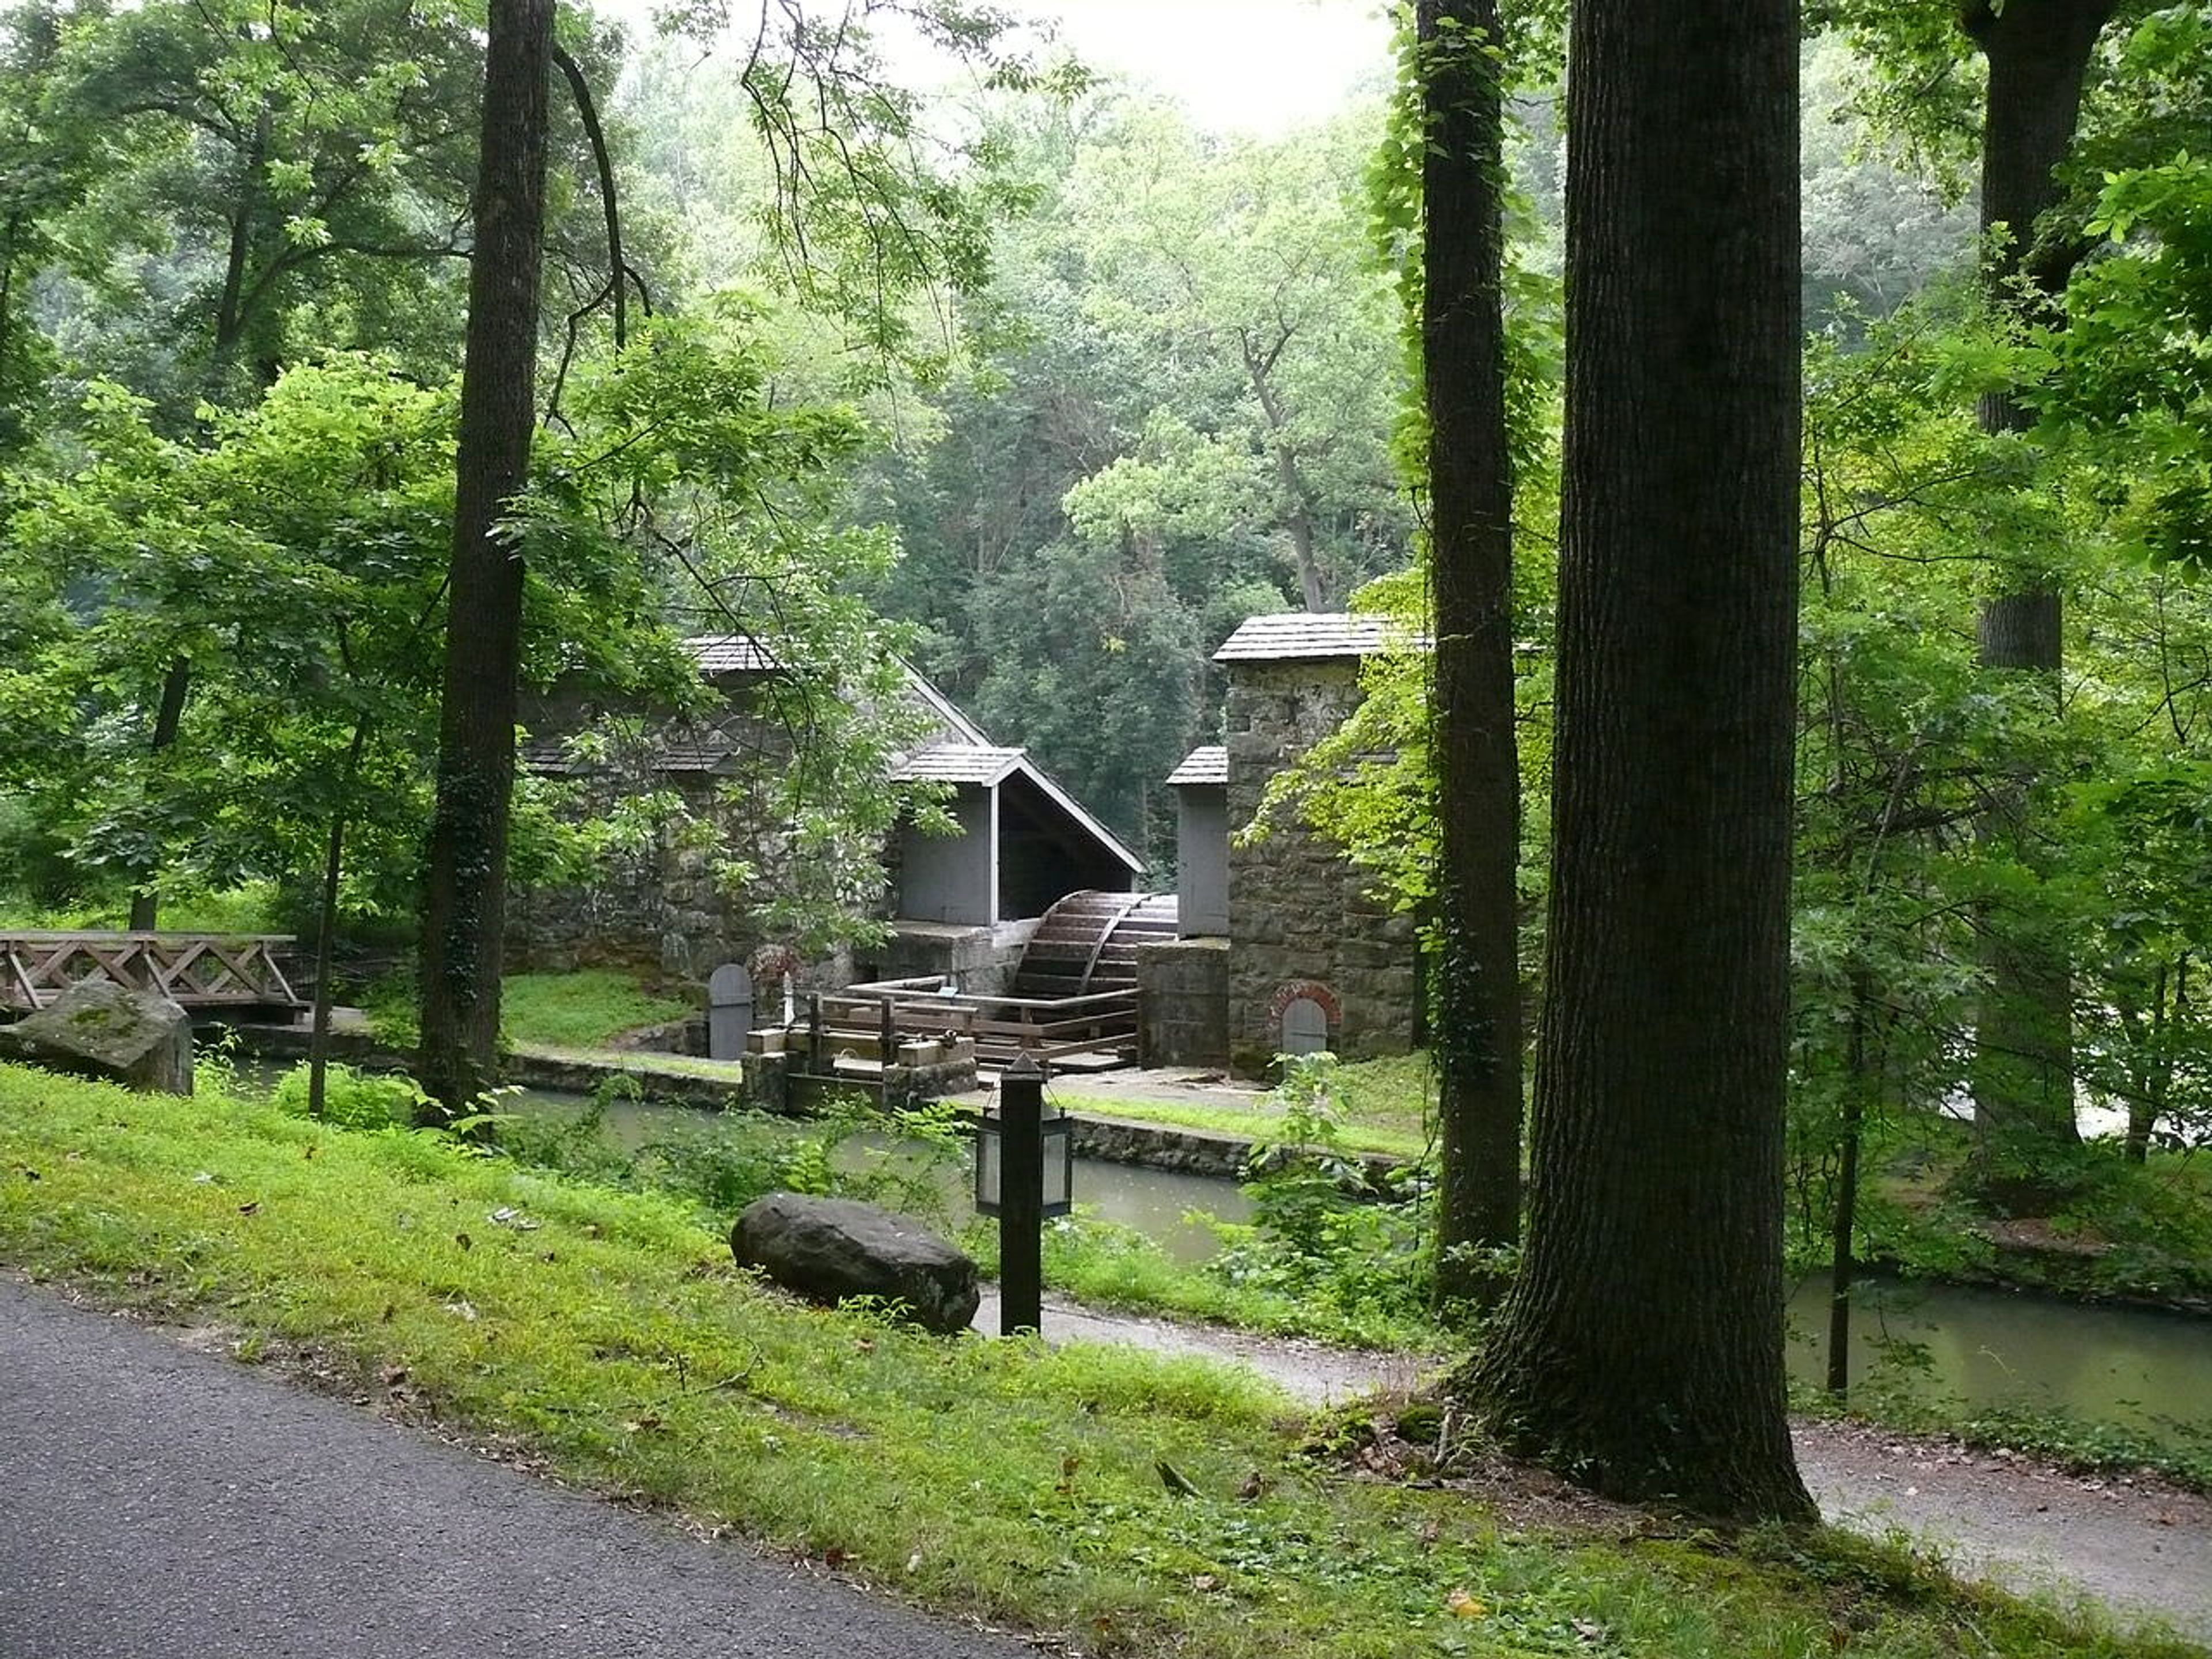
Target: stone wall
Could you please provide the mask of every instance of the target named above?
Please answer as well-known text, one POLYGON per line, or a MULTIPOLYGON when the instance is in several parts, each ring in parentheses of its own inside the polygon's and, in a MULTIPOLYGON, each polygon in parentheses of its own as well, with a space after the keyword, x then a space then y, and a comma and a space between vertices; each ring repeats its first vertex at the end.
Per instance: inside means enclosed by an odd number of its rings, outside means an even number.
MULTIPOLYGON (((647 847, 611 854, 586 883, 559 885, 518 881, 510 886, 507 922, 509 957, 523 969, 555 972, 607 963, 654 967, 673 977, 702 982, 722 962, 746 962, 769 940, 750 920, 741 896, 725 890, 714 877, 714 852, 665 833, 647 847)), ((690 811, 710 820, 720 816, 715 779, 706 774, 661 775, 653 786, 681 793, 690 811)), ((830 984, 836 964, 824 963, 821 977, 806 982, 830 984)))
POLYGON ((1139 1063, 1146 1066, 1228 1066, 1229 1060, 1230 940, 1208 937, 1140 945, 1136 954, 1139 999, 1139 1063))
MULTIPOLYGON (((1406 1052, 1414 1036, 1417 939, 1413 921, 1367 896, 1367 879, 1336 845, 1285 813, 1261 840, 1230 849, 1228 884, 1231 941, 1227 1014, 1230 1064, 1241 1074, 1262 1075, 1279 1048, 1282 1002, 1291 994, 1310 994, 1329 1013, 1329 1046, 1350 1059, 1406 1052)), ((1232 832, 1252 822, 1267 781, 1340 724, 1361 697, 1356 659, 1313 661, 1246 661, 1231 663, 1226 724, 1229 819, 1232 832)))

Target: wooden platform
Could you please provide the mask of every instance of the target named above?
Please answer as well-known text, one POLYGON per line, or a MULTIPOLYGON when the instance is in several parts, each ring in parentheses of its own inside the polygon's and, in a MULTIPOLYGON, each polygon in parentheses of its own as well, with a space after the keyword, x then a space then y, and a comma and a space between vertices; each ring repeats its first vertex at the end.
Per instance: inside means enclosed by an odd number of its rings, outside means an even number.
POLYGON ((103 978, 135 989, 157 992, 192 1012, 258 1010, 295 1012, 307 1006, 289 983, 278 961, 297 945, 294 936, 222 934, 173 932, 0 931, 0 1006, 29 1013, 45 1006, 70 987, 87 978, 103 978))

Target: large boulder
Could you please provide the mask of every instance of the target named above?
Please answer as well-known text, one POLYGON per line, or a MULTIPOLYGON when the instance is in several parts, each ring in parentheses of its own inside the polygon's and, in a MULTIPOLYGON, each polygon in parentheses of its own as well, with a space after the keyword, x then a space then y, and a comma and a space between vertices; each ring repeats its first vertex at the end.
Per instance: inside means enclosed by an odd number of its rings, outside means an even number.
POLYGON ((176 1003, 159 994, 136 990, 103 979, 88 978, 66 989, 47 1006, 10 1026, 0 1027, 0 1059, 16 1060, 49 1069, 112 1081, 133 1090, 190 1095, 193 1090, 192 1040, 189 1016, 176 1003))
POLYGON ((887 1211, 855 1200, 778 1193, 757 1200, 743 1212, 732 1231, 732 1248, 739 1265, 763 1269, 775 1282, 812 1301, 829 1304, 868 1296, 902 1306, 905 1317, 935 1333, 955 1334, 971 1324, 980 1304, 975 1263, 925 1228, 887 1211))

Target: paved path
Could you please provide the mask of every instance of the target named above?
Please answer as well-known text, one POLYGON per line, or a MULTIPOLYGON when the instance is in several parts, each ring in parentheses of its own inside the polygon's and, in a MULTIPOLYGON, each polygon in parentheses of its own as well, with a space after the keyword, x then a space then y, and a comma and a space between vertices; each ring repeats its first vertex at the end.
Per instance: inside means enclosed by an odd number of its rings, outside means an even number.
MULTIPOLYGON (((1960 1571, 2029 1593, 2100 1601, 2124 1615, 2165 1620, 2193 1640, 2212 1644, 2212 1499, 2165 1486, 2075 1476, 2022 1459, 2007 1459, 1941 1443, 1915 1441, 1856 1425, 1800 1422, 1794 1433, 1801 1473, 1831 1522, 1879 1536, 1899 1531, 1939 1552, 1960 1571)), ((1377 1389, 1408 1389, 1434 1368, 1434 1361, 1405 1354, 1366 1352, 1091 1310, 1048 1297, 1043 1326, 1048 1340, 1121 1341, 1164 1352, 1201 1355, 1249 1365, 1301 1400, 1328 1404, 1377 1389)), ((979 1329, 996 1333, 999 1316, 994 1291, 976 1318, 979 1329)))
POLYGON ((46 1293, 0 1278, 0 1651, 9 1659, 1031 1659, 1035 1652, 790 1571, 741 1547, 708 1542, 610 1504, 568 1491, 178 1343, 172 1335, 65 1304, 46 1293))

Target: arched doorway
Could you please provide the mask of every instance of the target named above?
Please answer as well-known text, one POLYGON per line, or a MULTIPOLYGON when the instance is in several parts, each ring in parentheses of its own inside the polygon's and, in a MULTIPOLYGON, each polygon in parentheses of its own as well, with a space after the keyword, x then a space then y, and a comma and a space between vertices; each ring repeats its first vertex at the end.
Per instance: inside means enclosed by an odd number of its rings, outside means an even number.
POLYGON ((1320 1002, 1309 996, 1294 997, 1284 1005, 1280 1015, 1279 1052, 1291 1054, 1303 1054, 1324 1051, 1329 1048, 1329 1024, 1328 1012, 1320 1002))

